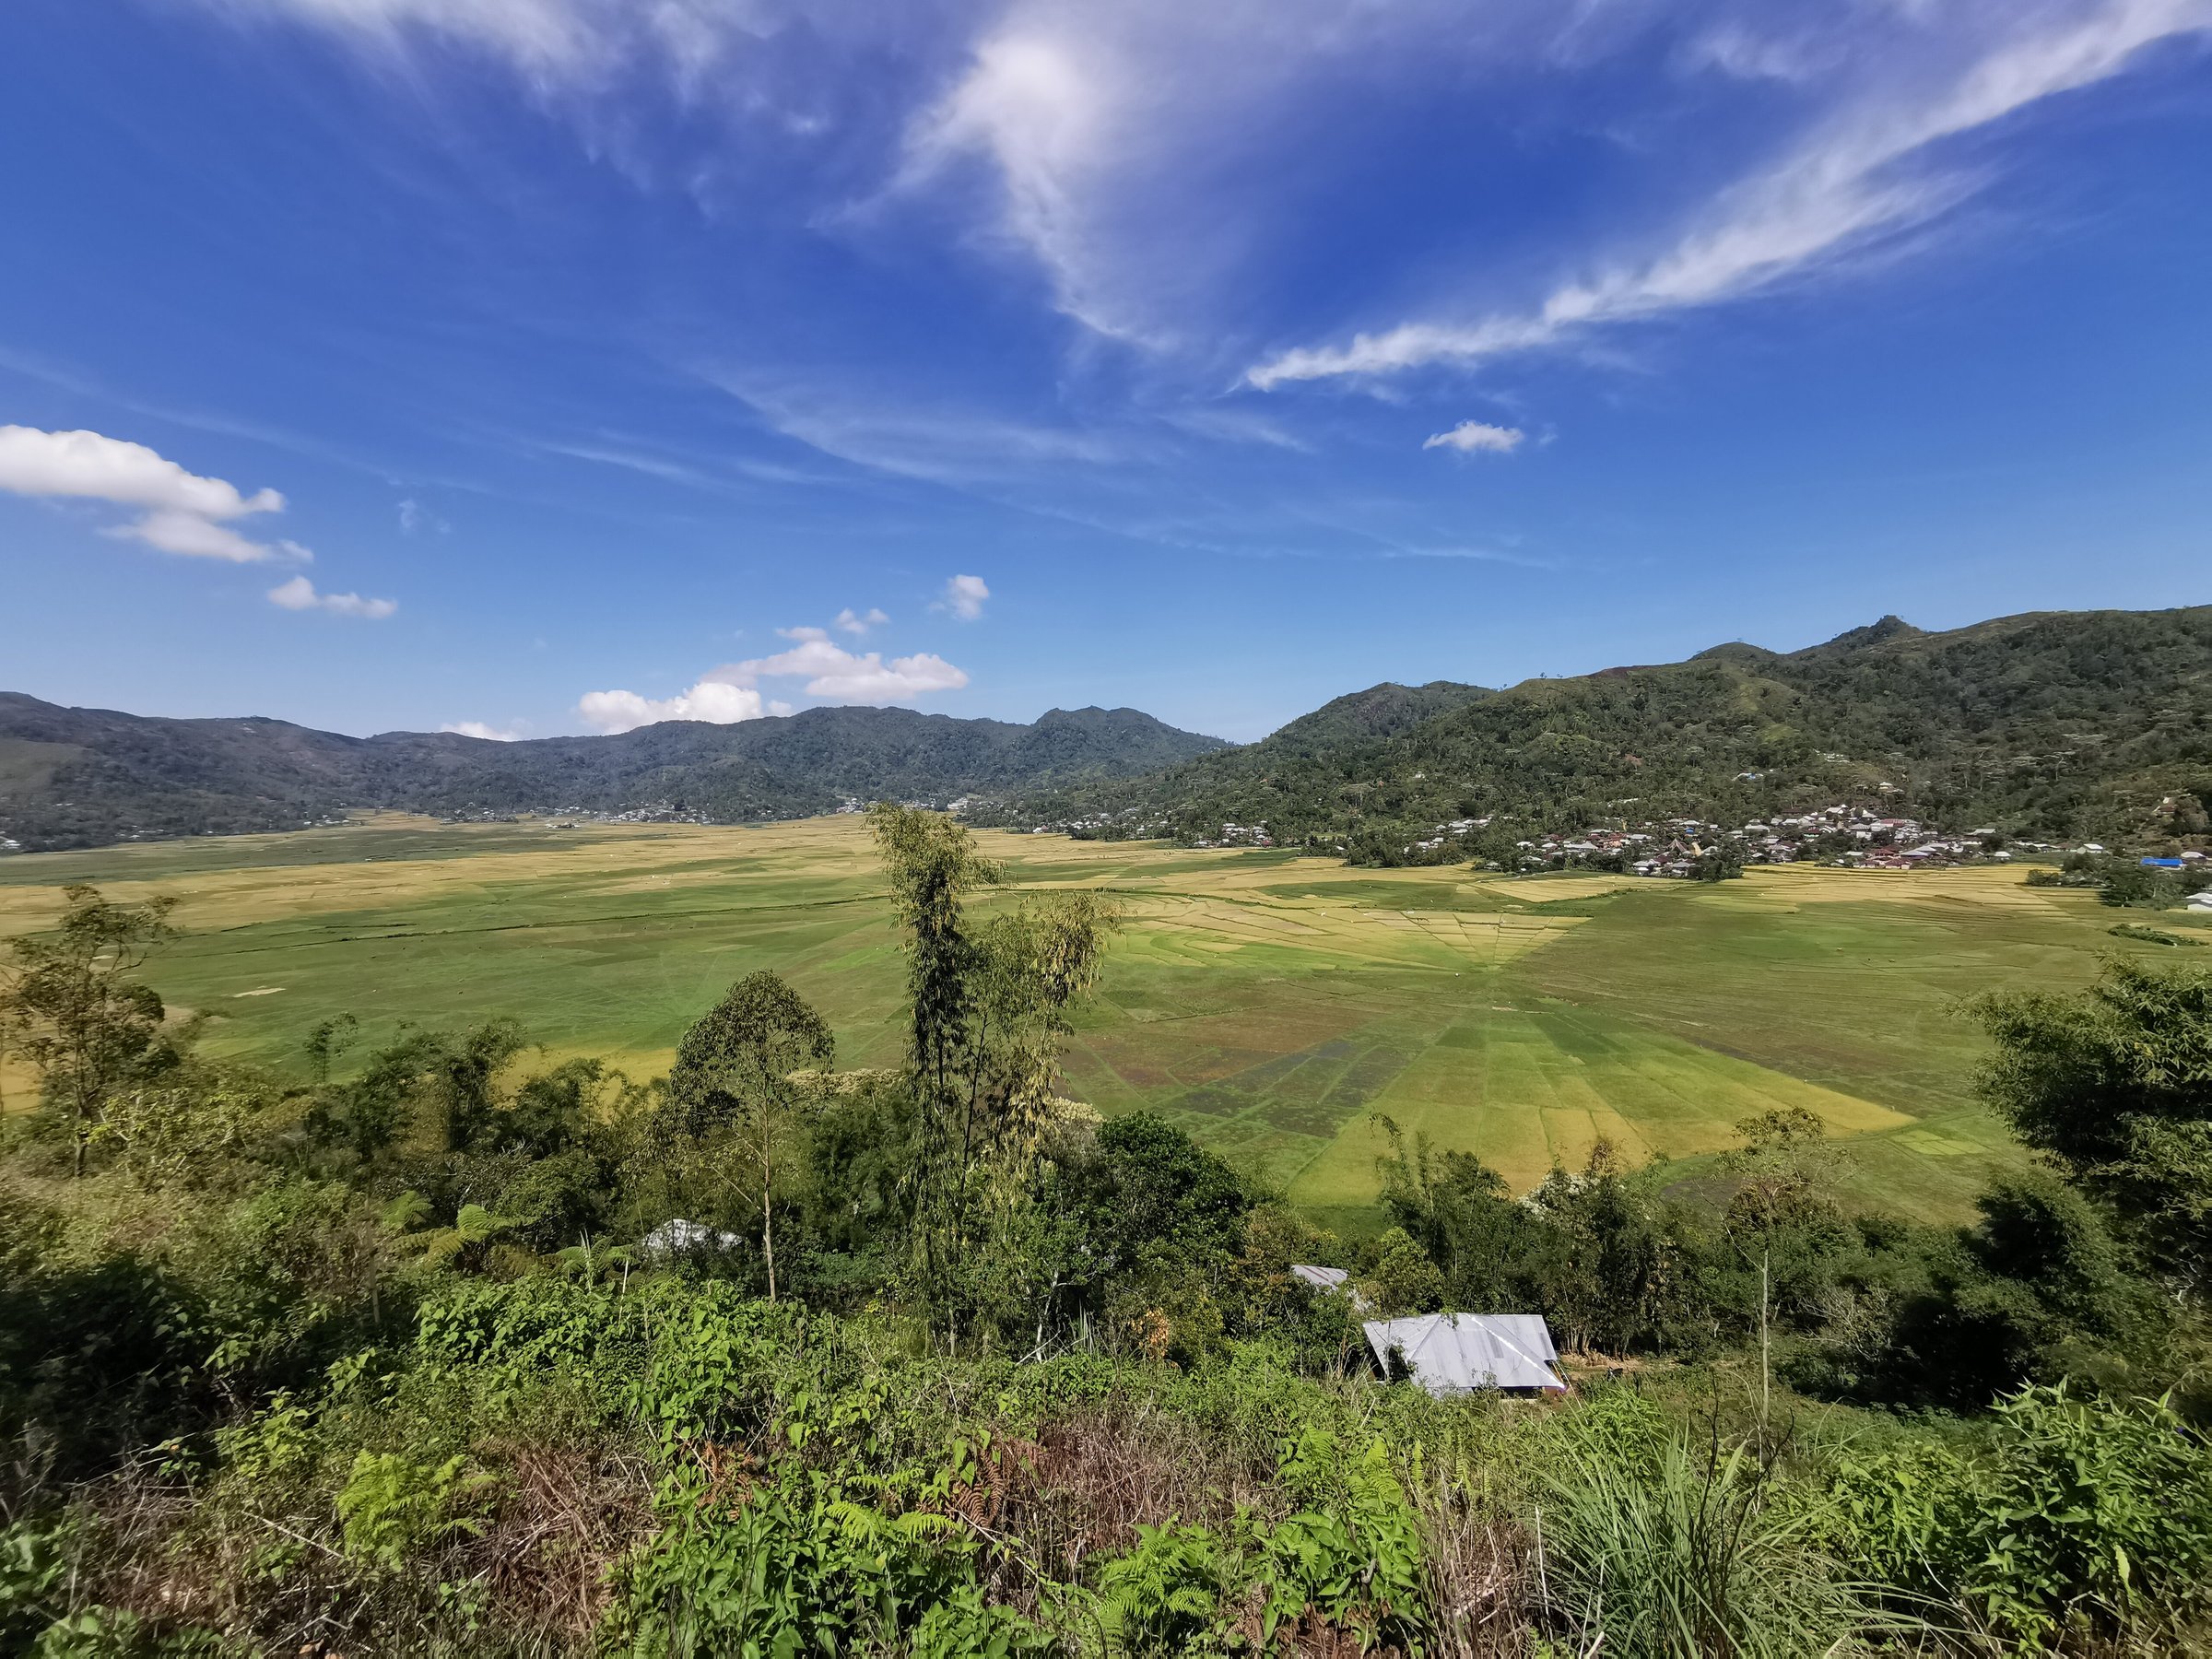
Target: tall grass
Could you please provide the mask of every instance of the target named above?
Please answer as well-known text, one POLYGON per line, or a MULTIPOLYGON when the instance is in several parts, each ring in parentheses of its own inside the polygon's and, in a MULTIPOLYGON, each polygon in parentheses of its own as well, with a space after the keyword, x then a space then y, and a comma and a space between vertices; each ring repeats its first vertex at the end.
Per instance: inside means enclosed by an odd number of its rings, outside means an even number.
POLYGON ((1851 1652, 1861 1635, 1896 1628, 1821 1546, 1818 1510, 1782 1485, 1771 1469, 1742 1446, 1697 1450, 1670 1434, 1638 1456, 1622 1457, 1620 1445, 1586 1442, 1569 1446, 1558 1465, 1540 1477, 1534 1516, 1539 1616, 1579 1653, 1603 1653, 1609 1659, 1794 1659, 1851 1652))

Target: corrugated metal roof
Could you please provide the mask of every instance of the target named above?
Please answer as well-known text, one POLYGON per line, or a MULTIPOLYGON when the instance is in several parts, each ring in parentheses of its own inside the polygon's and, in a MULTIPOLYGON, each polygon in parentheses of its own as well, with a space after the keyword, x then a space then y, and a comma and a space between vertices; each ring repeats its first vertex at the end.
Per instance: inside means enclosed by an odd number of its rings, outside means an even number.
POLYGON ((1363 1327, 1371 1349, 1387 1375, 1392 1351, 1398 1351, 1415 1381, 1432 1394, 1441 1395, 1488 1388, 1563 1389, 1566 1385, 1558 1367, 1557 1352, 1543 1318, 1531 1314, 1478 1315, 1461 1313, 1439 1313, 1397 1320, 1367 1322, 1363 1327))
POLYGON ((1341 1294, 1347 1297, 1355 1314, 1363 1314, 1372 1310, 1370 1301, 1349 1280, 1349 1270, 1335 1267, 1293 1264, 1291 1269, 1293 1276, 1323 1295, 1341 1294))

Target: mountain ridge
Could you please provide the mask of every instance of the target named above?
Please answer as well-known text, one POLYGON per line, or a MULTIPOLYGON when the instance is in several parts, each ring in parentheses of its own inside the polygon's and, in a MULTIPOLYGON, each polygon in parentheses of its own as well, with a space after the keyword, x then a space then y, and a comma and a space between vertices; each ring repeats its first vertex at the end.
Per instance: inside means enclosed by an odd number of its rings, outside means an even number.
POLYGON ((293 828, 355 809, 400 809, 450 816, 556 810, 606 812, 661 809, 717 821, 806 816, 876 795, 945 800, 973 793, 1061 785, 1148 771, 1228 745, 1220 739, 1178 730, 1136 709, 1051 709, 1030 724, 890 708, 827 707, 730 724, 669 721, 611 735, 547 737, 506 743, 452 733, 390 732, 355 738, 264 716, 177 719, 57 705, 18 693, 0 693, 0 834, 28 851, 78 847, 122 840, 293 828))
POLYGON ((2029 612, 1931 633, 1892 616, 1792 653, 1728 641, 1677 663, 1613 667, 1581 676, 1526 680, 1496 691, 1441 681, 1421 688, 1437 710, 1366 733, 1344 704, 1366 698, 1404 712, 1411 688, 1383 686, 1340 700, 1250 746, 1189 759, 1159 774, 1030 795, 1006 819, 1017 824, 1066 823, 1085 833, 1217 839, 1226 824, 1371 864, 1469 854, 1465 841, 1423 850, 1444 824, 1503 816, 1520 829, 1571 830, 1677 814, 1728 822, 1849 799, 1967 829, 1991 824, 2013 833, 2147 838, 2198 834, 2212 805, 2212 606, 2160 611, 2029 612))

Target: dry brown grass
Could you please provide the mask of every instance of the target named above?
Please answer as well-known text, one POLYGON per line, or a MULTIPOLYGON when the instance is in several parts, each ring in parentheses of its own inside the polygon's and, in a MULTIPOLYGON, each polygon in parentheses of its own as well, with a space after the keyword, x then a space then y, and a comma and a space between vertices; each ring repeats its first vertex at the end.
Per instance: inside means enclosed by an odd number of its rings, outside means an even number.
POLYGON ((252 1493, 216 1511, 205 1490, 176 1479, 147 1457, 83 1492, 97 1523, 77 1600, 128 1610, 160 1630, 213 1629, 257 1652, 310 1659, 427 1651, 434 1631, 454 1629, 453 1602, 475 1601, 480 1635, 468 1651, 490 1654, 546 1656, 591 1653, 611 1590, 609 1572, 653 1529, 652 1486, 645 1460, 625 1448, 509 1440, 488 1442, 481 1453, 500 1482, 478 1535, 460 1535, 397 1575, 344 1556, 334 1515, 279 1500, 265 1510, 252 1493))

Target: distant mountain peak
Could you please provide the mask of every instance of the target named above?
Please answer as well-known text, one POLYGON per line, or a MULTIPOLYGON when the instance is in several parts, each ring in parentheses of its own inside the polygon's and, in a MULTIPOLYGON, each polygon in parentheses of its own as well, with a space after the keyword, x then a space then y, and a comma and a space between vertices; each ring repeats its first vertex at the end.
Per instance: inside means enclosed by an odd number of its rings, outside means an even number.
POLYGON ((1927 633, 1893 614, 1888 614, 1870 625, 1846 631, 1827 641, 1823 649, 1851 650, 1883 643, 1892 640, 1925 638, 1927 633))

